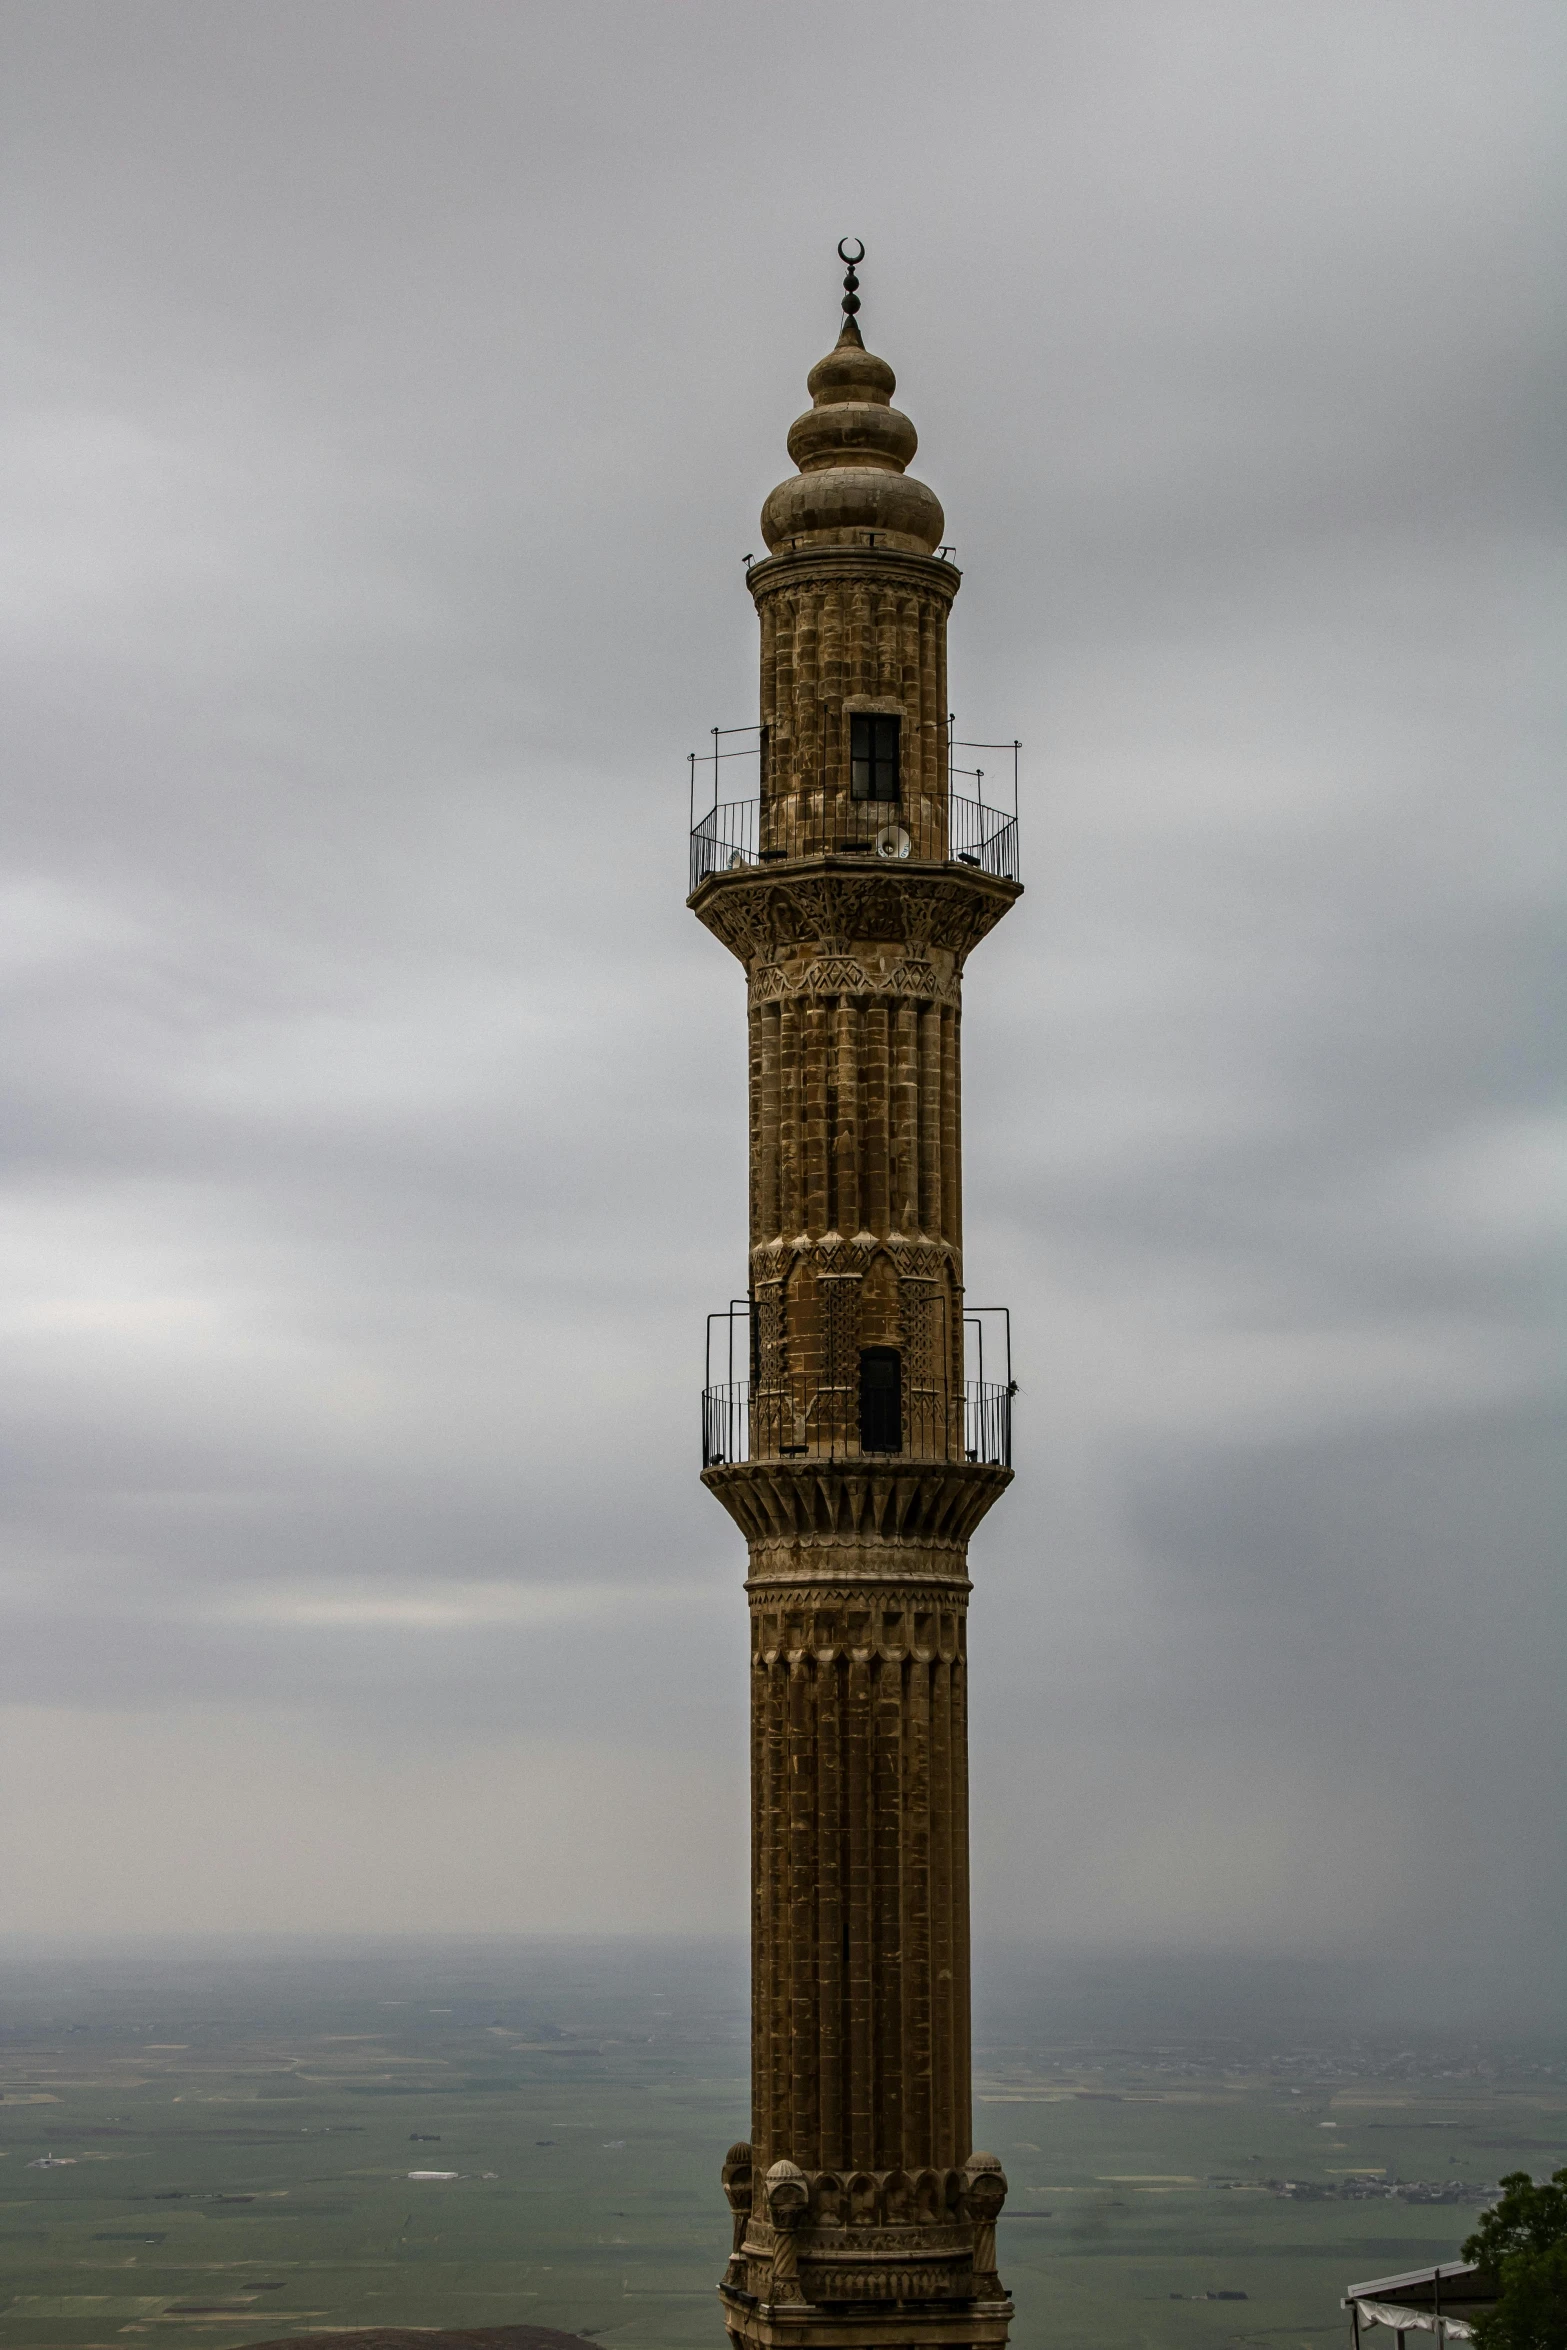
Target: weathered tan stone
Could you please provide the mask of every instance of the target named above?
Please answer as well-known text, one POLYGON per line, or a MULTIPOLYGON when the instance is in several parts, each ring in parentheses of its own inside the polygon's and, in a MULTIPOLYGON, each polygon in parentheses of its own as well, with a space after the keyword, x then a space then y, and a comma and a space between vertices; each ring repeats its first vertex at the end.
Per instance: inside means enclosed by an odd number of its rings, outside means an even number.
POLYGON ((939 503, 901 470, 916 447, 913 427, 889 406, 893 371, 864 350, 853 325, 809 379, 816 403, 789 436, 802 473, 769 498, 763 524, 772 553, 748 574, 761 625, 761 862, 708 875, 691 897, 694 912, 746 966, 749 1022, 751 1383, 749 1460, 703 1471, 749 1543, 752 1630, 753 2134, 723 2165, 735 2243, 720 2291, 736 2349, 883 2350, 918 2344, 1002 2350, 1012 2309, 995 2272, 995 2220, 1007 2187, 999 2163, 971 2148, 966 1629, 969 1535, 1012 1478, 1010 1468, 964 1457, 960 1038, 963 961, 1020 894, 1017 885, 948 859, 946 622, 960 575, 930 552, 943 528, 939 503), (873 864, 853 850, 849 726, 856 710, 899 716, 901 858, 873 864), (857 1379, 864 1347, 897 1351, 905 1407, 900 1451, 861 1453, 857 1379))

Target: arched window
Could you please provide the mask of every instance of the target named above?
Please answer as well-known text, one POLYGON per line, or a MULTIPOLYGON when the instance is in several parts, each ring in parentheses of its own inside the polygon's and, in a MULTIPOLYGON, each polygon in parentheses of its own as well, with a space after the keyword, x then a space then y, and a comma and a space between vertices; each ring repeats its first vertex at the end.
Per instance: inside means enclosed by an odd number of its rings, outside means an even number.
POLYGON ((873 1347, 861 1350, 859 1361, 859 1396, 860 1448, 862 1453, 896 1453, 902 1450, 901 1356, 895 1348, 873 1347))
POLYGON ((850 716, 851 799, 858 801, 896 802, 899 797, 899 716, 878 713, 852 712, 850 716))

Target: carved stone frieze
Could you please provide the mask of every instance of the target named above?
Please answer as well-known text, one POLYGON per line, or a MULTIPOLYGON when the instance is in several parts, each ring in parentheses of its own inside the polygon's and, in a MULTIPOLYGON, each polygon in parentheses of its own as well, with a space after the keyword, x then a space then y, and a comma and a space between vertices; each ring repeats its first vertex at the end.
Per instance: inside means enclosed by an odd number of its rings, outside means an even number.
POLYGON ((821 2306, 795 2305, 774 2311, 756 2296, 720 2289, 730 2343, 760 2350, 894 2350, 1004 2350, 1013 2309, 1010 2300, 986 2301, 979 2298, 922 2300, 900 2296, 875 2297, 863 2305, 852 2300, 821 2306))
POLYGON ((817 2219, 802 2244, 802 2256, 808 2259, 865 2259, 882 2255, 907 2262, 911 2257, 938 2258, 961 2258, 972 2253, 973 2230, 963 2223, 894 2227, 872 2227, 817 2219))
POLYGON ((805 1260, 819 1273, 864 1272, 879 1252, 884 1251, 899 1278, 936 1282, 948 1276, 961 1288, 961 1251, 949 1241, 896 1231, 882 1237, 866 1230, 847 1236, 832 1231, 813 1238, 808 1232, 760 1243, 751 1252, 754 1280, 759 1284, 784 1280, 798 1261, 805 1260))
POLYGON ((709 875, 687 901, 698 917, 744 964, 777 962, 780 949, 830 938, 896 942, 914 949, 935 945, 949 950, 962 962, 1021 895, 1021 885, 961 866, 906 863, 867 871, 863 860, 840 854, 783 865, 734 869, 709 875))
POLYGON ((1006 2179, 995 2156, 976 2153, 962 2167, 940 2171, 802 2171, 791 2162, 774 2166, 779 2194, 768 2199, 769 2218, 757 2212, 737 2234, 735 2268, 759 2301, 801 2298, 814 2306, 867 2299, 931 2301, 1003 2297, 995 2267, 995 2222, 1006 2193, 1006 2179))
POLYGON ((926 1545, 962 1545, 1012 1479, 1012 1469, 981 1462, 918 1462, 897 1456, 873 1463, 782 1460, 724 1464, 703 1470, 701 1479, 726 1508, 749 1541, 763 1543, 831 1537, 926 1545))
POLYGON ((956 974, 948 979, 927 960, 905 959, 894 965, 887 975, 886 984, 890 994, 911 996, 956 1005, 960 1002, 960 989, 956 974))
POLYGON ((922 2266, 906 2259, 872 2268, 856 2267, 848 2263, 823 2264, 807 2260, 802 2273, 806 2300, 818 2304, 842 2300, 955 2300, 967 2297, 972 2270, 970 2261, 954 2261, 951 2267, 922 2266))
MULTIPOLYGON (((759 559, 747 572, 747 585, 755 597, 810 588, 845 585, 852 589, 863 587, 866 557, 858 545, 839 547, 814 544, 798 550, 786 548, 759 559)), ((906 585, 924 594, 934 593, 950 606, 962 577, 957 567, 937 556, 887 549, 878 554, 877 575, 896 585, 906 585)))
POLYGON ((966 1594, 973 1588, 966 1568, 966 1545, 890 1544, 884 1541, 857 1542, 850 1538, 814 1537, 750 1544, 746 1590, 755 1597, 763 1592, 813 1605, 840 1590, 858 1592, 863 1602, 868 1587, 937 1595, 950 1591, 966 1594))
POLYGON ((850 2299, 818 2306, 798 2304, 774 2310, 755 2295, 720 2289, 730 2343, 760 2350, 894 2350, 1004 2350, 1013 2309, 1010 2300, 985 2300, 979 2297, 923 2300, 890 2292, 861 2303, 850 2299))
POLYGON ((751 967, 749 982, 751 1003, 764 1004, 790 997, 909 998, 958 1008, 962 1002, 959 969, 942 970, 929 960, 908 956, 867 964, 845 954, 822 954, 793 968, 772 960, 760 960, 751 967))
POLYGON ((955 1662, 963 1653, 966 1590, 882 1587, 871 1593, 845 1588, 835 1592, 751 1585, 754 1660, 765 1665, 808 1658, 826 1665, 841 1656, 860 1661, 955 1662))

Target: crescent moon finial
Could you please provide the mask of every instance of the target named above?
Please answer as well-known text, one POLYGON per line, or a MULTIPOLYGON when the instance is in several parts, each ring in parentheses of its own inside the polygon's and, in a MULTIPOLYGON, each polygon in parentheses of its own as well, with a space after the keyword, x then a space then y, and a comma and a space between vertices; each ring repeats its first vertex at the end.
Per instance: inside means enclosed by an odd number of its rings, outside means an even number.
POLYGON ((845 238, 840 240, 837 247, 839 257, 846 265, 842 306, 845 317, 851 320, 860 307, 857 290, 859 282, 855 268, 865 258, 865 248, 862 240, 845 238), (853 254, 847 248, 852 244, 854 248, 853 254))

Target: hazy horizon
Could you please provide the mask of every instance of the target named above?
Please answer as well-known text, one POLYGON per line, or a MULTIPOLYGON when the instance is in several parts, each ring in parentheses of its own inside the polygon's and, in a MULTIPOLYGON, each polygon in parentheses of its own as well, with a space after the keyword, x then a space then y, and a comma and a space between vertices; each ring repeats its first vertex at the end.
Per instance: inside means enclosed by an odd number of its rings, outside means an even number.
MULTIPOLYGON (((1567 2057, 1567 2027, 1554 1979, 1542 1976, 1527 1995, 1504 2005, 1483 1966, 1424 1960, 1410 1952, 1357 1960, 1248 1955, 1193 1947, 1134 1951, 1051 1942, 1003 1942, 980 1936, 973 1951, 975 2046, 993 2048, 1013 2037, 1234 2044, 1252 2054, 1310 2040, 1383 2039, 1403 2033, 1488 2047, 1540 2045, 1567 2057)), ((395 1977, 412 1988, 471 1980, 478 2004, 491 1997, 498 1970, 520 1967, 545 1987, 562 1968, 561 1990, 596 1968, 666 1970, 675 1961, 707 1983, 729 1984, 737 2042, 749 2038, 749 1943, 746 1935, 627 1931, 612 1933, 273 1932, 0 1934, 0 2009, 10 2030, 40 1992, 67 2013, 72 1996, 141 1990, 165 2003, 181 1983, 187 2022, 200 2014, 204 1988, 230 1996, 242 1980, 267 2001, 317 1996, 327 1980, 349 1989, 395 1977)))

